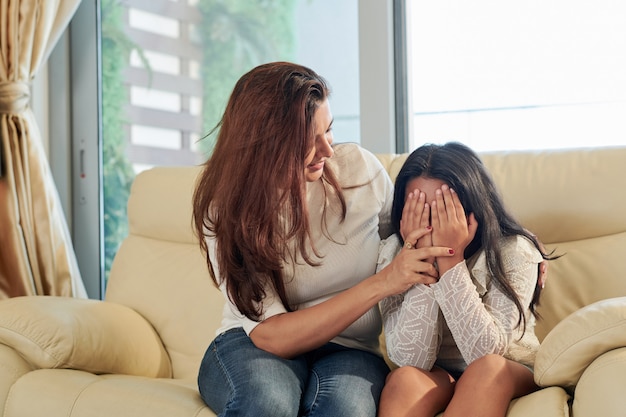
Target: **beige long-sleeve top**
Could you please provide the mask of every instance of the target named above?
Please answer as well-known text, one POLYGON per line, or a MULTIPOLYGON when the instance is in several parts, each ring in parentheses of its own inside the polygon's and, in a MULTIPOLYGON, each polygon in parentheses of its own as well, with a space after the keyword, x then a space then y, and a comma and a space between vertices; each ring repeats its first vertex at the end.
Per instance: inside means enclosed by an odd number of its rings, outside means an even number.
MULTIPOLYGON (((338 202, 319 181, 307 184, 307 202, 313 243, 321 256, 319 266, 312 266, 299 259, 294 263, 285 261, 284 268, 286 295, 293 309, 301 309, 316 305, 353 286, 375 273, 381 238, 387 238, 391 232, 390 215, 393 192, 393 184, 380 162, 373 154, 355 144, 348 143, 335 146, 335 155, 325 163, 332 168, 342 187, 347 207, 346 220, 341 221, 341 211, 338 202)), ((382 326, 379 308, 375 306, 331 341, 343 345, 380 354, 378 341, 382 326)), ((222 323, 216 334, 241 326, 249 334, 260 323, 244 317, 228 297, 225 281, 220 287, 227 301, 224 308, 222 323)), ((274 290, 268 287, 266 297, 262 302, 262 320, 287 311, 274 290)), ((207 237, 210 258, 219 280, 215 239, 207 237)))
MULTIPOLYGON (((489 353, 495 353, 532 367, 539 344, 534 332, 535 321, 529 309, 525 310, 526 330, 518 325, 518 311, 515 305, 492 280, 487 268, 485 253, 480 250, 474 257, 458 264, 443 275, 437 283, 429 286, 417 284, 403 294, 386 298, 381 304, 388 356, 398 366, 408 365, 430 370, 435 363, 446 370, 458 372, 463 371, 469 363, 489 353)), ((505 271, 510 284, 518 295, 523 306, 530 306, 537 279, 538 265, 542 260, 541 255, 530 241, 522 236, 506 238, 502 243, 505 271)), ((384 268, 401 249, 399 239, 395 235, 388 238, 381 246, 378 269, 384 268)))

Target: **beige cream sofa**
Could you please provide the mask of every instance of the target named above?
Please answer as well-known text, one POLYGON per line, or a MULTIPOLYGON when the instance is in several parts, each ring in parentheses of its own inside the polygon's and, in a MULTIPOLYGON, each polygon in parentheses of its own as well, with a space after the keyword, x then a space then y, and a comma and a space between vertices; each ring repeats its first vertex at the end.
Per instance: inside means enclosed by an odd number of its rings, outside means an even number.
MULTIPOLYGON (((196 377, 199 362, 219 323, 223 302, 221 294, 213 287, 191 228, 190 199, 198 168, 156 168, 140 174, 134 183, 129 204, 130 236, 124 241, 114 262, 105 301, 44 297, 25 297, 0 301, 0 417, 122 416, 214 416, 197 394, 196 377)), ((577 417, 623 417, 626 412, 626 208, 626 147, 609 149, 483 154, 483 159, 492 172, 508 204, 521 221, 547 245, 566 256, 550 264, 548 281, 542 296, 538 331, 543 343, 536 362, 536 381, 547 388, 512 402, 508 416, 577 417)), ((406 155, 379 155, 392 178, 396 175, 406 155)))

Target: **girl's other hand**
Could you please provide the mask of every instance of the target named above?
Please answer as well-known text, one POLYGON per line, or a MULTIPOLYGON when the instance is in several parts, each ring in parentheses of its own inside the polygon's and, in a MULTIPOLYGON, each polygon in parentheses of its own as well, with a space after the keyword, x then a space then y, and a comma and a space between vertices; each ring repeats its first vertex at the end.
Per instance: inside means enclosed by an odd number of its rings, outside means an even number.
POLYGON ((436 191, 435 199, 432 204, 431 213, 432 218, 431 221, 433 229, 432 240, 434 245, 451 247, 455 252, 455 256, 450 258, 446 258, 443 265, 438 261, 441 273, 455 265, 455 264, 464 260, 463 255, 465 249, 473 239, 478 228, 478 224, 473 213, 470 213, 468 217, 456 193, 445 184, 442 188, 436 191))

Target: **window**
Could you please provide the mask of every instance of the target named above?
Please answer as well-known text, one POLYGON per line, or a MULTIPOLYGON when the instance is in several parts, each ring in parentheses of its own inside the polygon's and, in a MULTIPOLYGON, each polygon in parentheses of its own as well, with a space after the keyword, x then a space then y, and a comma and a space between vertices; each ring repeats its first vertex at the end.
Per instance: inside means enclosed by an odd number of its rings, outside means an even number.
MULTIPOLYGON (((379 55, 390 56, 391 0, 363 4, 357 0, 278 0, 266 2, 199 0, 157 0, 150 2, 138 0, 100 0, 95 2, 82 2, 70 26, 66 41, 60 43, 51 62, 51 72, 59 72, 58 80, 53 81, 51 96, 60 97, 64 80, 71 92, 71 114, 50 115, 56 122, 70 118, 73 139, 70 152, 71 168, 61 170, 72 190, 70 223, 80 268, 90 297, 99 298, 104 295, 109 267, 119 244, 126 235, 126 203, 131 183, 138 172, 156 165, 199 164, 210 154, 213 137, 205 137, 218 121, 234 83, 243 73, 260 63, 276 60, 295 61, 313 68, 328 80, 333 91, 331 98, 336 142, 357 141, 375 151, 392 151, 388 146, 393 136, 393 109, 380 96, 392 97, 391 59, 381 62, 379 55), (377 93, 378 102, 363 109, 360 102, 377 93), (364 36, 368 41, 367 51, 358 48, 364 36), (373 84, 379 87, 378 91, 361 88, 373 84), (72 73, 71 80, 62 79, 72 73), (361 115, 376 114, 376 118, 361 115)), ((50 113, 61 112, 61 106, 56 104, 50 113)))
POLYGON ((411 149, 427 142, 462 141, 478 151, 623 145, 626 132, 623 118, 626 110, 626 3, 612 0, 600 0, 593 2, 574 0, 507 2, 484 0, 469 2, 450 0, 435 2, 421 0, 406 2, 408 19, 412 118, 411 149))

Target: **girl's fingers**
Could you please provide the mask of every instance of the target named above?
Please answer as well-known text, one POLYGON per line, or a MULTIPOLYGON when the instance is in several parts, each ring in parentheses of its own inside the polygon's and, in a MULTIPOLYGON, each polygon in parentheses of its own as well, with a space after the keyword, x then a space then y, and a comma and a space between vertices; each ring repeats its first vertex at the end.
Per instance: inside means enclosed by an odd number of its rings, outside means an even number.
POLYGON ((403 207, 402 216, 402 221, 406 223, 408 223, 410 219, 409 218, 412 211, 412 208, 413 192, 410 192, 407 196, 403 207))
POLYGON ((446 221, 450 222, 455 221, 461 221, 465 222, 466 220, 465 212, 462 204, 456 192, 445 184, 439 189, 435 191, 435 201, 432 203, 437 206, 435 211, 434 207, 432 212, 436 211, 438 216, 437 221, 440 222, 446 221))
POLYGON ((425 228, 430 225, 430 208, 429 204, 425 202, 425 197, 424 193, 422 193, 424 201, 422 214, 421 215, 419 226, 423 228, 425 228))
POLYGON ((456 217, 460 220, 465 221, 466 217, 463 205, 461 203, 457 193, 452 189, 450 187, 449 192, 449 194, 452 205, 454 208, 456 217))
POLYGON ((425 201, 425 194, 417 189, 409 193, 405 202, 402 213, 402 218, 400 224, 400 230, 402 237, 406 240, 409 233, 418 228, 427 226, 429 223, 422 223, 425 215, 427 219, 428 214, 426 214, 425 201))
POLYGON ((446 219, 445 206, 442 195, 441 190, 436 190, 435 195, 435 200, 432 201, 431 206, 431 223, 434 228, 441 226, 441 222, 446 219))
POLYGON ((411 204, 413 193, 409 193, 404 204, 402 212, 402 216, 400 222, 400 232, 405 241, 408 233, 413 230, 411 217, 410 212, 411 214, 411 204))
POLYGON ((447 185, 443 184, 440 191, 441 195, 441 198, 445 206, 445 212, 448 220, 453 221, 463 219, 465 219, 464 209, 459 199, 457 193, 447 185))

